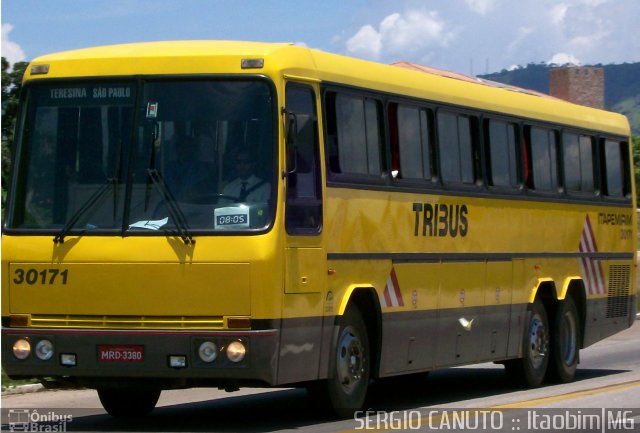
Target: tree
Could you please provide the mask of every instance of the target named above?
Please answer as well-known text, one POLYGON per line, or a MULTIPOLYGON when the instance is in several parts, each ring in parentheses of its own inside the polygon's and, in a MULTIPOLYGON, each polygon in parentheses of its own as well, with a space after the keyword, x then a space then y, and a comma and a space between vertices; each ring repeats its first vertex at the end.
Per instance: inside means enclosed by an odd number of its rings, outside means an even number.
POLYGON ((16 120, 19 97, 21 88, 22 78, 29 62, 19 62, 13 65, 13 69, 6 59, 2 56, 2 74, 1 78, 2 92, 2 106, 1 169, 2 209, 4 209, 5 200, 9 183, 9 176, 12 156, 13 138, 16 120))

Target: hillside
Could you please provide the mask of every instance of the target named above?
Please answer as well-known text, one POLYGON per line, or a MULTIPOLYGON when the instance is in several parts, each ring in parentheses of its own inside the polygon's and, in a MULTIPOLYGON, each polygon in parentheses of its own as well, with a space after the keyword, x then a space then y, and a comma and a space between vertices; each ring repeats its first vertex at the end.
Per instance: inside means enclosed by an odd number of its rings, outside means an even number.
MULTIPOLYGON (((604 68, 605 78, 605 108, 612 111, 620 112, 628 117, 634 134, 640 134, 640 62, 638 63, 628 63, 616 65, 593 65, 604 68)), ((478 76, 481 78, 534 90, 549 94, 549 72, 551 66, 544 64, 530 64, 524 67, 508 71, 503 69, 501 72, 478 76)))

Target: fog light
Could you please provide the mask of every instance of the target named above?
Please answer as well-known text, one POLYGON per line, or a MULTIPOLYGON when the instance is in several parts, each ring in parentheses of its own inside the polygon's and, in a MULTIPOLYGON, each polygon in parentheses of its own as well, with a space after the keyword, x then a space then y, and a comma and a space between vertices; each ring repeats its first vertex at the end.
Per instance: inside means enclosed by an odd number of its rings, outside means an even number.
POLYGON ((31 352, 31 346, 29 341, 25 339, 18 339, 13 345, 13 353, 16 358, 22 360, 28 358, 31 352))
POLYGON ((172 368, 185 368, 186 366, 187 361, 186 360, 186 356, 178 355, 179 356, 172 355, 174 356, 169 356, 169 366, 172 368))
POLYGON ((36 344, 35 353, 37 357, 41 360, 46 361, 52 358, 54 351, 52 342, 48 340, 41 340, 36 344))
POLYGON ((61 354, 60 357, 60 364, 64 366, 76 366, 77 364, 77 356, 74 354, 61 354))
POLYGON ((246 349, 243 343, 239 341, 232 341, 227 347, 227 356, 229 360, 235 363, 241 362, 244 358, 246 353, 246 349))
POLYGON ((208 341, 202 343, 199 347, 198 354, 201 360, 206 363, 210 363, 214 361, 217 357, 217 353, 218 349, 215 343, 208 341))

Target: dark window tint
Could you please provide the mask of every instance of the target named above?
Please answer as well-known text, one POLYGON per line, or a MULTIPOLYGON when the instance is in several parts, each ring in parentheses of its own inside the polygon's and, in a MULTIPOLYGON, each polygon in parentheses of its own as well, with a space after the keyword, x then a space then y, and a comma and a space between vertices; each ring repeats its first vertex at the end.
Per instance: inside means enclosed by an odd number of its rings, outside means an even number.
POLYGON ((611 197, 622 197, 626 195, 628 191, 628 170, 626 162, 626 157, 627 147, 626 143, 622 143, 614 140, 604 140, 604 159, 606 175, 606 194, 611 197))
POLYGON ((438 113, 438 126, 439 150, 442 178, 445 183, 461 183, 472 184, 475 180, 472 123, 469 116, 455 114, 442 111, 438 113))
POLYGON ((381 175, 381 144, 382 140, 380 124, 380 105, 378 101, 358 96, 331 93, 327 94, 327 120, 329 164, 331 172, 336 173, 364 175, 381 175))
POLYGON ((595 190, 594 177, 594 168, 593 159, 594 141, 592 137, 588 136, 569 133, 563 134, 563 150, 565 181, 565 185, 568 191, 573 192, 592 192, 595 190))
POLYGON ((490 170, 489 175, 489 183, 494 186, 509 187, 513 187, 518 186, 516 142, 516 124, 493 120, 490 120, 485 123, 485 137, 487 137, 487 143, 489 166, 490 170))
POLYGON ((60 229, 84 206, 88 210, 83 212, 86 218, 79 220, 78 226, 88 228, 121 228, 127 167, 126 157, 129 153, 136 88, 132 83, 107 83, 61 84, 45 84, 32 87, 28 90, 26 119, 21 143, 17 143, 21 148, 21 160, 17 163, 18 180, 12 226, 17 228, 40 229, 60 229))
POLYGON ((318 135, 315 94, 311 87, 295 84, 288 84, 286 90, 286 114, 296 121, 288 124, 288 128, 297 128, 289 134, 287 143, 288 165, 285 224, 288 234, 319 234, 322 224, 322 203, 320 170, 318 154, 318 135))
POLYGON ((399 177, 406 179, 431 179, 432 175, 429 135, 427 115, 426 111, 413 107, 409 107, 401 105, 397 107, 398 139, 400 162, 400 170, 399 177))
POLYGON ((555 131, 549 129, 536 127, 528 127, 529 135, 531 165, 533 177, 532 182, 530 185, 533 189, 541 191, 556 191, 558 187, 557 150, 557 143, 555 131))

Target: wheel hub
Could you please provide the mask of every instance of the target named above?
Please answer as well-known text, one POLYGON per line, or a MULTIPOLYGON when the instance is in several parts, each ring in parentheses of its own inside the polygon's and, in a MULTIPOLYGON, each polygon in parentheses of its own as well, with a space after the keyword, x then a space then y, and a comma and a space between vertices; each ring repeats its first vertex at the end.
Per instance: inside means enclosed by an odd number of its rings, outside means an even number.
POLYGON ((346 392, 350 392, 355 388, 362 378, 364 371, 364 352, 361 340, 355 334, 352 328, 348 327, 343 332, 339 341, 337 355, 337 368, 338 378, 340 383, 346 392))
POLYGON ((548 352, 548 340, 547 331, 541 318, 537 315, 532 318, 529 337, 530 339, 529 344, 530 358, 534 368, 541 367, 548 352))

